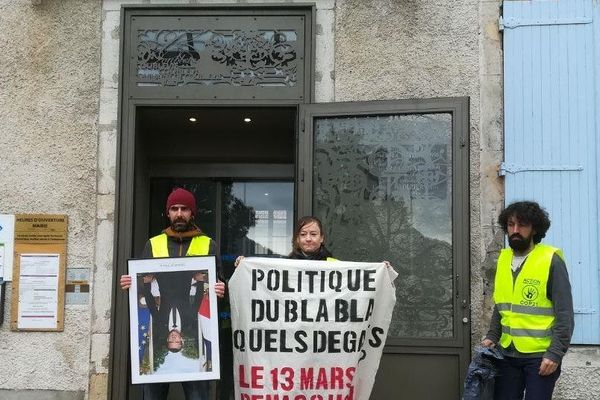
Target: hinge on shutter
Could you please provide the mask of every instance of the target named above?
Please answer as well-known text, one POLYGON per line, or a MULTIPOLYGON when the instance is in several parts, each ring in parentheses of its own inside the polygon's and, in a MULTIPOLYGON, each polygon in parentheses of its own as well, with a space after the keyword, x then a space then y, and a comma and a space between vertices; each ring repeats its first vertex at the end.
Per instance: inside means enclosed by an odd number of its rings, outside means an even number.
POLYGON ((574 308, 574 313, 577 314, 596 314, 597 312, 597 310, 596 309, 588 308, 574 308))
POLYGON ((523 165, 508 163, 500 163, 499 176, 504 176, 508 173, 514 174, 516 173, 530 171, 582 171, 584 168, 580 165, 523 165))
POLYGON ((532 26, 539 26, 562 25, 568 25, 591 24, 593 19, 589 18, 585 18, 581 17, 577 18, 568 18, 546 19, 531 19, 505 18, 501 16, 499 20, 499 30, 502 31, 505 29, 511 29, 519 27, 532 26))

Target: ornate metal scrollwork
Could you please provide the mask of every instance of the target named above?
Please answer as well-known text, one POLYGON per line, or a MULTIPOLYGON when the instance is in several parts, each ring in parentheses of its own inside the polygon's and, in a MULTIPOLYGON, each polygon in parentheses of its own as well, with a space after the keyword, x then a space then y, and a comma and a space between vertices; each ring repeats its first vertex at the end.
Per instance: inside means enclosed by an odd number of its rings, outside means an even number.
POLYGON ((182 86, 195 84, 210 85, 253 86, 275 86, 292 87, 297 84, 297 33, 293 31, 261 30, 257 31, 228 30, 139 30, 137 48, 137 86, 182 86))
POLYGON ((316 214, 324 221, 328 245, 334 253, 358 261, 390 260, 394 263, 401 277, 396 283, 397 302, 389 332, 391 337, 452 337, 453 331, 451 189, 451 114, 432 114, 428 115, 399 115, 317 119, 315 123, 313 205, 316 214))

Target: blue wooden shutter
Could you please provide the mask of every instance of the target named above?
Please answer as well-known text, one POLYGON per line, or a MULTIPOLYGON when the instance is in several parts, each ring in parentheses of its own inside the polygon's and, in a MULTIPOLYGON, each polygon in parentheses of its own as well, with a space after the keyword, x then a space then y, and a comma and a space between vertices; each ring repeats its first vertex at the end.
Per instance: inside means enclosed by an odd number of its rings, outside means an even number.
POLYGON ((599 88, 598 63, 600 59, 600 29, 599 6, 592 0, 531 0, 527 1, 504 1, 501 25, 504 36, 505 161, 501 168, 501 174, 505 175, 506 204, 517 200, 534 199, 547 209, 553 223, 544 242, 564 249, 573 290, 576 326, 573 343, 588 344, 600 344, 599 290, 598 195, 598 157, 600 146, 597 119, 600 115, 596 98, 599 88))

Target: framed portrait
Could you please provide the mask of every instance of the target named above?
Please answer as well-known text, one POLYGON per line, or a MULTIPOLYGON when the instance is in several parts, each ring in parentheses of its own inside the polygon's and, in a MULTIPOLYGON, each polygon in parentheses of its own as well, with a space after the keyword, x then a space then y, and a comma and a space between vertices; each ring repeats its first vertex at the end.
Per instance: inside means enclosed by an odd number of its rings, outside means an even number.
POLYGON ((128 271, 132 278, 132 285, 129 290, 130 336, 132 383, 182 382, 186 381, 219 379, 220 375, 217 300, 213 289, 216 282, 216 261, 214 256, 137 259, 128 260, 128 271))

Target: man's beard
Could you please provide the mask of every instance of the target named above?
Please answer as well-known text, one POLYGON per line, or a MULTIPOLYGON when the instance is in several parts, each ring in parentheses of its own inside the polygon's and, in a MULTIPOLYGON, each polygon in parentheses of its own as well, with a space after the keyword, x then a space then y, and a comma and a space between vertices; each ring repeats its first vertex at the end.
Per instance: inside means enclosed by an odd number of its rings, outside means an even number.
POLYGON ((173 231, 181 233, 181 232, 185 232, 191 230, 193 226, 193 222, 191 218, 189 222, 182 218, 178 218, 171 222, 171 227, 173 231))
POLYGON ((525 251, 530 247, 532 239, 532 236, 525 238, 519 234, 515 233, 509 239, 509 245, 515 252, 519 252, 520 253, 525 251))

